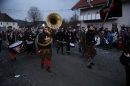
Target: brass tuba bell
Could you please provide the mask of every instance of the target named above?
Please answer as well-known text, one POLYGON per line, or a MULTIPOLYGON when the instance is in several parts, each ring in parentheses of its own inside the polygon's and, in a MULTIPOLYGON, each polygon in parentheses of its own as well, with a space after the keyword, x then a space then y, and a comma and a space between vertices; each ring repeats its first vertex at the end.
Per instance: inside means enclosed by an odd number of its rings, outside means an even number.
MULTIPOLYGON (((51 13, 47 16, 46 21, 46 22, 49 28, 50 29, 56 29, 60 27, 62 23, 62 19, 60 15, 56 13, 51 13)), ((49 45, 52 41, 53 40, 51 36, 51 38, 50 41, 46 41, 46 43, 42 44, 44 43, 40 43, 39 44, 38 39, 40 32, 37 36, 36 40, 38 44, 38 45, 45 46, 49 45)), ((42 27, 45 27, 44 23, 43 25, 42 23, 42 27)), ((50 31, 52 30, 50 30, 48 30, 50 31)))
POLYGON ((56 29, 60 27, 62 23, 62 19, 60 15, 56 13, 51 13, 47 16, 46 21, 46 22, 49 28, 54 29, 56 29))

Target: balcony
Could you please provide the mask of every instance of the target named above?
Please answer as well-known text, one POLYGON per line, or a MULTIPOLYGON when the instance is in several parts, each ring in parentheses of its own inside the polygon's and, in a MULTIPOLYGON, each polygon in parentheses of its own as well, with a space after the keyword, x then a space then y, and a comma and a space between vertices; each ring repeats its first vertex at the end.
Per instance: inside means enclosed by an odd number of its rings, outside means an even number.
MULTIPOLYGON (((97 20, 101 20, 100 14, 93 14, 89 15, 86 15, 82 16, 84 15, 80 16, 80 19, 78 20, 83 21, 88 21, 92 20, 90 21, 95 20, 93 21, 97 20)), ((117 17, 111 17, 113 18, 108 18, 111 19, 117 19, 117 17)))

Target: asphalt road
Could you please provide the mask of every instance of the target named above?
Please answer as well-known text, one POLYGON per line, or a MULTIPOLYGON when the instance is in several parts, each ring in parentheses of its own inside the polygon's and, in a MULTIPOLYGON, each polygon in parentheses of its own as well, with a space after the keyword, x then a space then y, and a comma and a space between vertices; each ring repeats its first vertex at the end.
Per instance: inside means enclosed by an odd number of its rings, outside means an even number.
POLYGON ((125 86, 126 82, 125 81, 125 73, 124 66, 119 62, 119 58, 122 52, 123 51, 109 50, 105 50, 98 48, 97 51, 97 57, 96 55, 93 61, 95 64, 92 69, 88 69, 86 65, 86 59, 85 57, 81 57, 81 53, 78 52, 78 50, 77 45, 75 48, 71 48, 71 54, 69 55, 68 56, 65 52, 65 55, 57 54, 56 52, 56 48, 52 46, 53 54, 51 62, 51 67, 52 73, 48 73, 46 70, 46 68, 42 69, 40 67, 40 59, 39 54, 35 53, 33 58, 28 57, 27 58, 26 53, 17 55, 17 61, 15 62, 11 62, 11 57, 10 59, 9 54, 7 48, 6 49, 5 45, 3 41, 2 47, 2 51, 0 54, 0 86, 125 86), (17 74, 17 78, 16 76, 17 74))

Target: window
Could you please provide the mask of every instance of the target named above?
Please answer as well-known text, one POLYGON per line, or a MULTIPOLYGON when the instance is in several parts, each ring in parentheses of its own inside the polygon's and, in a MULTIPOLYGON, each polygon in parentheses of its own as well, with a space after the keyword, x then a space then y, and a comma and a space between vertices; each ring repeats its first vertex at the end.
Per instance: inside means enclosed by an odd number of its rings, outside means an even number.
POLYGON ((15 25, 15 23, 12 24, 15 25))
POLYGON ((2 26, 2 23, 1 24, 2 26))
POLYGON ((87 11, 87 15, 90 15, 92 13, 89 11, 87 11))
POLYGON ((7 25, 9 24, 7 23, 6 23, 7 25))
POLYGON ((87 11, 86 12, 85 10, 84 15, 87 15, 87 11))

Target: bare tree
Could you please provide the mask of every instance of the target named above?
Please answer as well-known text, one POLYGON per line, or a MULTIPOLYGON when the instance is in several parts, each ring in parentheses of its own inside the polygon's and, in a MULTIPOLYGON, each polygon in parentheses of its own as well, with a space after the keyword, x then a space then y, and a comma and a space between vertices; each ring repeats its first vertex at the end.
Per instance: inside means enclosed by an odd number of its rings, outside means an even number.
POLYGON ((37 26, 38 21, 42 21, 42 19, 43 21, 42 16, 43 18, 42 13, 37 7, 34 6, 30 7, 30 9, 28 11, 27 15, 29 20, 32 21, 35 27, 37 26))
POLYGON ((62 27, 66 29, 68 27, 68 23, 67 19, 63 19, 62 22, 61 28, 62 27))
POLYGON ((70 18, 69 25, 73 28, 77 29, 75 28, 77 28, 77 24, 79 23, 78 18, 78 14, 77 16, 76 11, 71 18, 70 16, 70 18))

